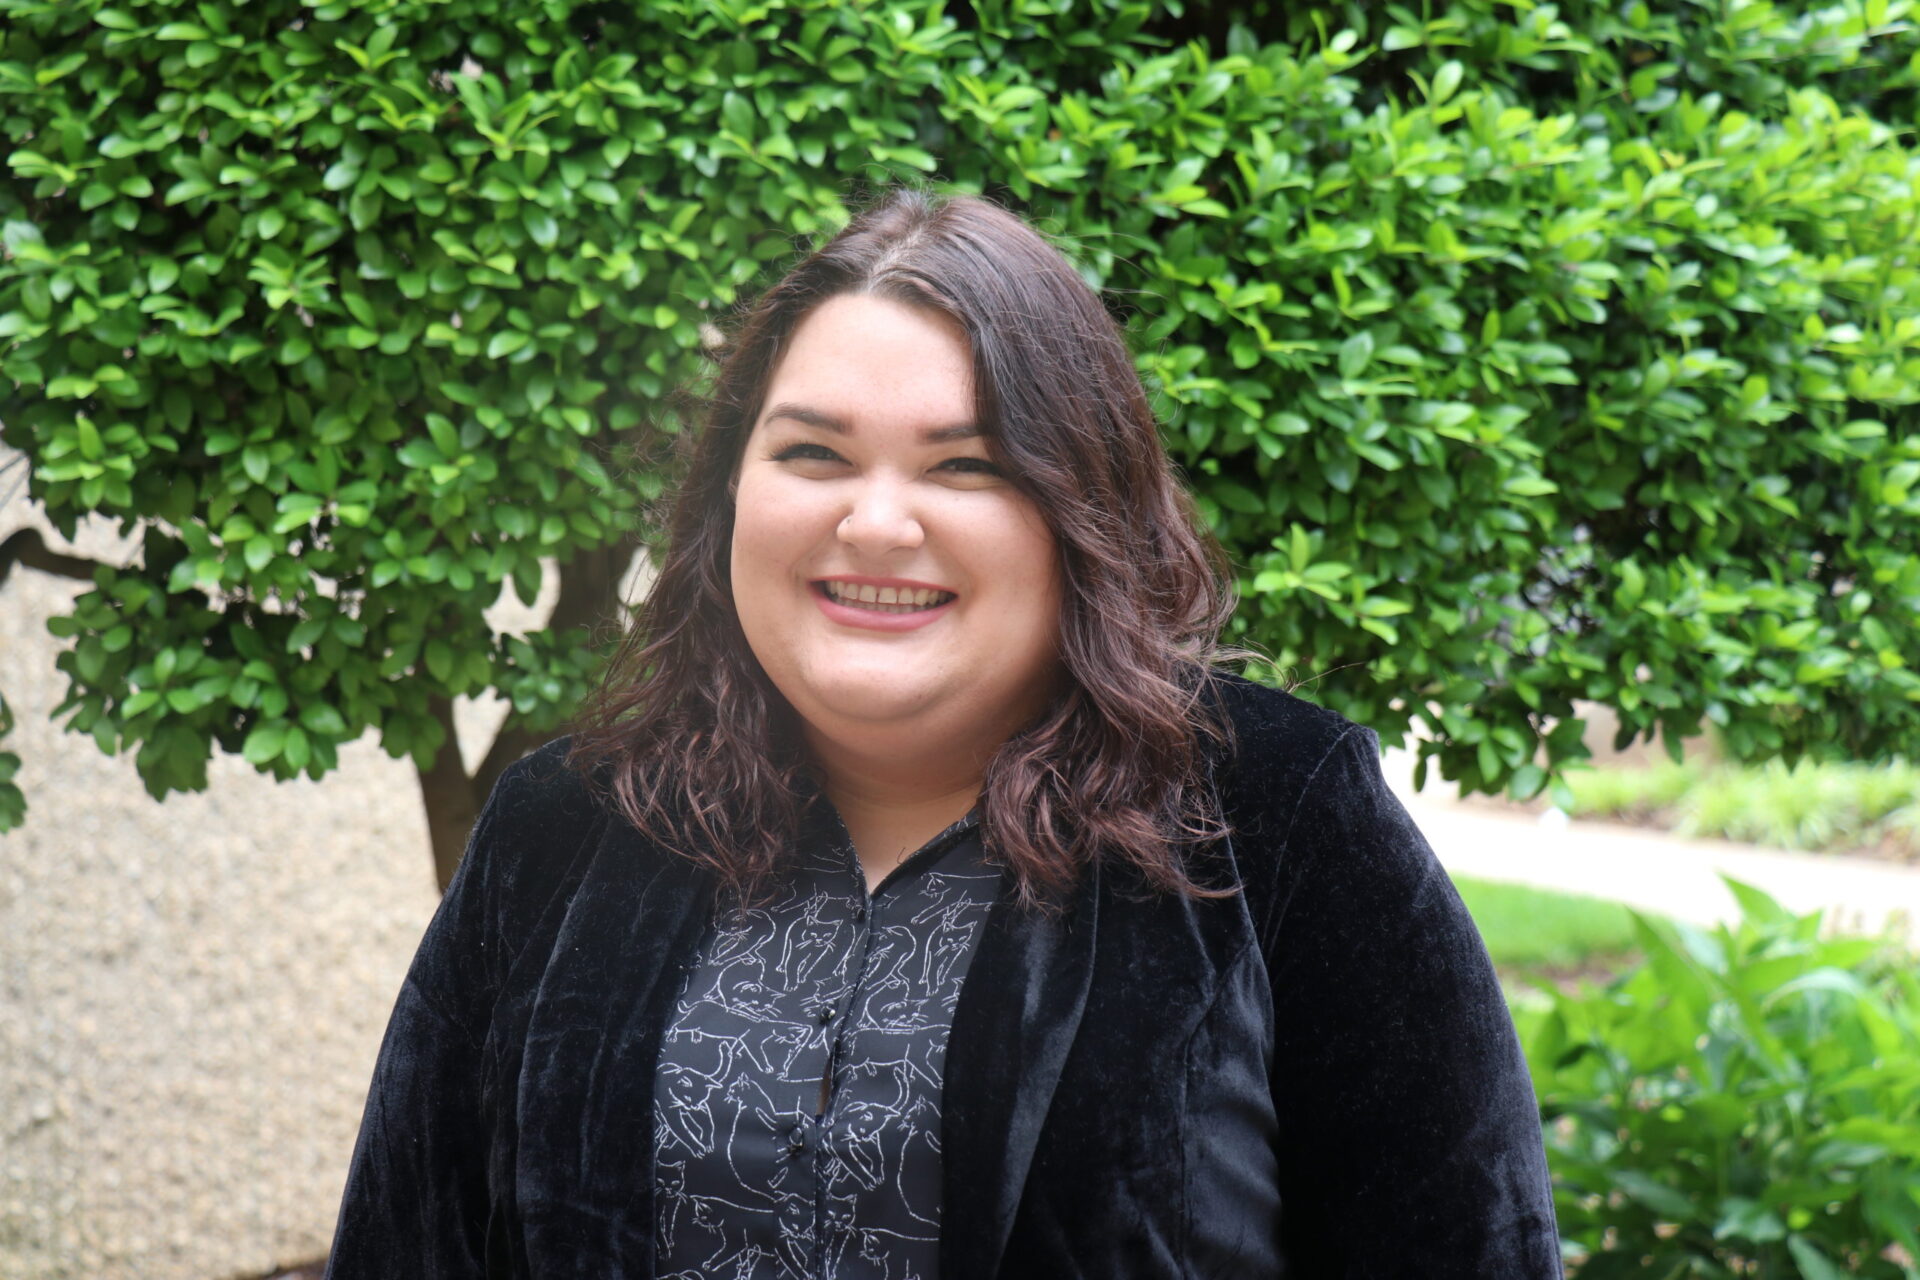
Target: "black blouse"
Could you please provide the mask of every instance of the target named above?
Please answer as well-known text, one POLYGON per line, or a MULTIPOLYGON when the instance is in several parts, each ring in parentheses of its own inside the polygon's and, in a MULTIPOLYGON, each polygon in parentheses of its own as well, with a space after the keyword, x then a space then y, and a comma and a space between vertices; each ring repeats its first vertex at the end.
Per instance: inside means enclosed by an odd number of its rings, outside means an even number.
POLYGON ((984 862, 976 813, 970 813, 927 842, 868 895, 864 873, 840 817, 822 797, 811 811, 793 872, 767 907, 726 914, 712 926, 675 1005, 654 1079, 656 1275, 702 1277, 922 1280, 937 1274, 943 1184, 940 1152, 941 1086, 952 1014, 1001 875, 984 862))

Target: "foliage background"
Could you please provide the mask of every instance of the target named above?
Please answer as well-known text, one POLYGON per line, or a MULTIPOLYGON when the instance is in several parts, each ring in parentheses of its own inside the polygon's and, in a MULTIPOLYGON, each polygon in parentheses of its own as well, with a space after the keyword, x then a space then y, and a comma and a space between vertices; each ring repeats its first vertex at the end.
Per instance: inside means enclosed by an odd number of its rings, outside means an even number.
MULTIPOLYGON (((1736 758, 1912 751, 1920 690, 1915 212, 1915 61, 1910 0, 1715 5, 1161 6, 1119 0, 641 3, 5 3, 0 69, 8 149, 0 303, 5 438, 33 458, 32 492, 61 527, 98 512, 146 530, 137 562, 106 567, 68 618, 71 726, 137 756, 153 791, 199 787, 216 746, 282 776, 325 773, 339 744, 369 730, 417 764, 440 830, 461 831, 495 770, 562 721, 592 675, 592 637, 661 479, 668 390, 695 379, 727 308, 872 183, 917 173, 998 196, 1050 225, 1122 308, 1167 420, 1167 438, 1244 572, 1239 632, 1317 696, 1397 740, 1418 721, 1447 778, 1532 795, 1580 748, 1575 698, 1617 707, 1624 735, 1686 736, 1711 720, 1736 758), (451 697, 494 687, 517 711, 496 752, 471 778, 445 762, 451 697), (505 583, 529 599, 546 560, 566 584, 554 628, 520 641, 491 633, 479 615, 505 583)), ((0 564, 48 559, 25 543, 0 564)))
POLYGON ((1516 1017, 1546 1121, 1559 1228, 1581 1259, 1578 1280, 1655 1275, 1673 1277, 1795 1276, 1815 1280, 1862 1276, 1909 1280, 1920 1271, 1920 1076, 1911 1067, 1920 1049, 1920 985, 1909 950, 1875 939, 1821 937, 1820 914, 1794 915, 1755 888, 1727 878, 1743 909, 1739 923, 1708 930, 1633 914, 1646 960, 1607 984, 1524 1004, 1516 1017))
MULTIPOLYGON (((366 731, 418 768, 444 876, 493 772, 560 724, 586 687, 676 430, 667 393, 697 377, 731 306, 876 183, 915 176, 988 193, 1042 220, 1116 301, 1165 417, 1167 440, 1242 570, 1236 640, 1262 645, 1311 694, 1398 740, 1417 724, 1446 778, 1528 796, 1582 751, 1576 699, 1617 708, 1623 735, 1681 740, 1711 721, 1735 758, 1914 754, 1920 715, 1920 433, 1914 129, 1920 68, 1911 1, 1155 5, 1128 0, 835 3, 731 0, 1 3, 0 433, 31 460, 31 492, 63 532, 101 514, 142 536, 131 563, 81 564, 24 535, 0 547, 0 577, 15 566, 88 576, 93 587, 61 618, 70 726, 135 757, 153 792, 200 788, 216 748, 280 777, 321 776, 366 731), (471 772, 449 746, 453 699, 493 688, 514 704, 508 727, 471 772), (504 587, 529 601, 545 576, 561 581, 553 625, 521 638, 481 617, 504 587)), ((1812 1276, 1858 1241, 1782 1217, 1799 1250, 1758 1211, 1735 1226, 1812 1276)), ((1716 954, 1813 956, 1813 973, 1848 965, 1791 933, 1714 954, 1685 939, 1658 952, 1673 984, 1716 954)), ((1821 977, 1764 1011, 1799 1027, 1877 1005, 1821 977)), ((1593 1106, 1609 1105, 1594 1063, 1543 1057, 1593 1106)), ((1720 969, 1682 989, 1721 1018, 1719 986, 1769 1000, 1720 969)), ((1563 1031, 1597 1044, 1634 1028, 1566 1011, 1563 1031)), ((21 819, 11 760, 0 756, 0 829, 21 819)), ((1774 1062, 1739 1049, 1740 1088, 1764 1089, 1774 1062)), ((1847 1168, 1854 1152, 1790 1143, 1772 1150, 1847 1168)), ((1711 1265, 1718 1219, 1686 1244, 1711 1265)), ((1839 1091, 1906 1085, 1842 1075, 1839 1091)), ((1883 1186, 1849 1206, 1898 1205, 1883 1186)))

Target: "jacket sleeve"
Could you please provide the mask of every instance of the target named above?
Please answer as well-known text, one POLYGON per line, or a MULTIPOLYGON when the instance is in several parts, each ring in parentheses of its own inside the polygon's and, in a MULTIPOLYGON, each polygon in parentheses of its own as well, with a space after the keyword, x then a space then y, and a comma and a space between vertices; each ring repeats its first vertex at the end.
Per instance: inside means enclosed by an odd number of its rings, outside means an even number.
POLYGON ((1274 908, 1264 938, 1275 1002, 1274 1098, 1280 1121, 1282 1240, 1291 1275, 1319 1277, 1530 1280, 1561 1276, 1559 1248, 1537 1106, 1526 1066, 1491 961, 1465 907, 1419 831, 1383 779, 1373 732, 1354 726, 1334 743, 1312 774, 1287 825, 1274 908))
POLYGON ((498 782, 471 834, 466 851, 423 936, 398 995, 375 1065, 360 1131, 352 1156, 326 1273, 327 1280, 368 1280, 407 1276, 456 1278, 481 1276, 489 1201, 485 1172, 487 1132, 480 1106, 482 1051, 501 945, 490 893, 503 804, 513 770, 498 782))

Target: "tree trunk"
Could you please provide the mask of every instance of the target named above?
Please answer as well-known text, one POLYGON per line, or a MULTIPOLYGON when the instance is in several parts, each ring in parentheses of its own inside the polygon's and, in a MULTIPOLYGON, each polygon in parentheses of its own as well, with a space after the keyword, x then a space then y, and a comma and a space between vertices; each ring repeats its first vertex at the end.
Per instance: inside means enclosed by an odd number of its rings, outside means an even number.
POLYGON ((440 695, 430 698, 430 709, 445 731, 445 736, 430 768, 417 770, 427 822, 438 888, 444 893, 464 852, 466 842, 480 808, 481 798, 476 792, 475 782, 465 772, 452 715, 452 699, 440 695))
MULTIPOLYGON (((444 893, 463 855, 474 822, 500 774, 510 765, 542 744, 543 736, 509 723, 499 733, 471 778, 464 770, 450 698, 438 694, 429 698, 429 709, 444 731, 444 739, 431 768, 417 770, 439 888, 444 893)), ((558 631, 605 622, 618 605, 618 585, 638 548, 638 538, 630 538, 613 546, 580 553, 561 568, 561 591, 548 626, 558 631)))

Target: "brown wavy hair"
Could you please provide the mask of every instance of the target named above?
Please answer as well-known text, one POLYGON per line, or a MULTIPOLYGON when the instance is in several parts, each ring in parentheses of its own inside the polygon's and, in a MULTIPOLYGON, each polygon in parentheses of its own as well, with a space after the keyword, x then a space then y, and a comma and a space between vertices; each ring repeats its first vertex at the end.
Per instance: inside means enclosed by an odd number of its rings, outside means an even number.
POLYGON ((970 345, 978 424, 1011 482, 1032 499, 1052 532, 1061 570, 1060 656, 1070 679, 1036 721, 1004 743, 986 767, 980 807, 988 856, 1012 870, 1023 905, 1052 905, 1093 861, 1137 871, 1149 890, 1215 896, 1194 877, 1190 849, 1227 833, 1210 780, 1212 750, 1230 746, 1230 726, 1207 692, 1209 672, 1245 652, 1220 648, 1217 636, 1234 606, 1227 562, 1176 476, 1118 325, 1065 258, 1022 219, 985 200, 897 189, 881 197, 758 299, 723 352, 667 523, 667 548, 656 580, 576 726, 569 759, 600 784, 621 815, 660 844, 711 869, 743 903, 760 900, 791 850, 803 811, 823 782, 801 746, 795 714, 751 653, 734 611, 729 574, 733 479, 771 377, 797 325, 825 299, 864 292, 940 313, 962 325, 970 345))

